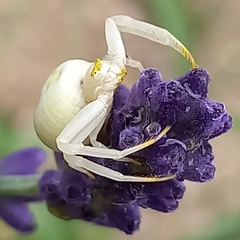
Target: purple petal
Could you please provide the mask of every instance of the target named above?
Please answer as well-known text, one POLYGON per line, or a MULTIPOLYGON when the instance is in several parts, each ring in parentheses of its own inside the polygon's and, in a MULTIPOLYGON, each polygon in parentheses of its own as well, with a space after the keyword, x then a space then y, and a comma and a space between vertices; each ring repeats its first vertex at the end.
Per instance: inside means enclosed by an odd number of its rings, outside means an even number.
POLYGON ((205 69, 201 68, 197 68, 189 71, 185 74, 179 78, 177 80, 186 88, 190 95, 191 95, 194 97, 200 97, 204 98, 207 97, 208 89, 208 85, 210 81, 210 77, 208 73, 205 69))
POLYGON ((173 174, 175 174, 179 169, 182 165, 182 163, 186 157, 186 153, 182 146, 176 142, 177 143, 167 145, 166 143, 164 147, 161 147, 164 145, 158 145, 156 144, 151 147, 149 147, 146 154, 147 154, 146 164, 150 168, 152 173, 156 175, 160 175, 165 176, 173 174))
POLYGON ((119 110, 120 111, 129 95, 130 90, 125 86, 123 85, 119 85, 119 86, 116 90, 114 96, 113 103, 115 107, 113 110, 114 111, 114 115, 113 113, 111 114, 109 119, 107 128, 108 128, 108 132, 110 133, 110 138, 114 140, 113 147, 114 148, 116 148, 118 145, 118 134, 110 129, 109 128, 111 128, 111 125, 112 121, 116 121, 118 122, 115 128, 117 127, 120 130, 116 132, 118 132, 124 127, 122 124, 124 120, 124 114, 118 115, 119 110), (114 119, 111 117, 114 116, 114 119), (113 131, 113 135, 111 134, 113 131))
POLYGON ((123 231, 127 234, 132 234, 137 230, 138 230, 140 226, 141 218, 138 205, 137 202, 132 202, 128 204, 118 204, 112 203, 108 206, 107 215, 108 218, 111 223, 115 225, 115 227, 123 231))
POLYGON ((63 172, 61 180, 61 187, 60 185, 61 194, 64 199, 69 204, 67 205, 77 206, 81 206, 84 204, 88 204, 91 200, 91 188, 90 190, 91 181, 87 175, 80 173, 75 170, 72 169, 68 169, 63 172))
POLYGON ((46 154, 42 149, 38 148, 28 148, 26 149, 20 150, 13 153, 5 157, 1 160, 0 161, 0 175, 19 175, 34 174, 40 165, 44 162, 46 158, 46 154))
POLYGON ((59 186, 62 172, 57 170, 49 170, 45 171, 41 178, 39 182, 39 186, 40 194, 46 201, 50 203, 53 202, 57 202, 61 199, 59 186))
POLYGON ((32 214, 28 208, 27 204, 14 201, 0 199, 0 217, 8 224, 17 230, 21 232, 26 233, 34 230, 35 226, 35 222, 34 218, 32 214))
POLYGON ((116 90, 114 94, 114 103, 115 109, 121 109, 125 103, 126 98, 127 98, 130 92, 130 90, 124 85, 119 85, 119 86, 116 90))
POLYGON ((143 139, 144 137, 140 130, 137 128, 133 128, 129 129, 124 129, 124 130, 120 132, 119 137, 119 145, 120 149, 125 149, 131 147, 132 147, 141 143, 145 139, 143 139))
POLYGON ((149 184, 146 184, 145 189, 146 198, 147 202, 145 202, 145 206, 143 207, 149 207, 155 210, 162 212, 171 212, 175 210, 178 207, 179 201, 183 196, 185 191, 185 187, 183 183, 176 180, 172 180, 168 181, 149 184))

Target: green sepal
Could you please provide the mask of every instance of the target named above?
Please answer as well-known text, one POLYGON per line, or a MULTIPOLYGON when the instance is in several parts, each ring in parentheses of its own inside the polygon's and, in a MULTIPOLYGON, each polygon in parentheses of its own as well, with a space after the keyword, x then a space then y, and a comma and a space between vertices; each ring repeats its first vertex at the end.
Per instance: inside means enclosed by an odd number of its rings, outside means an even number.
POLYGON ((0 197, 4 197, 25 196, 37 196, 38 194, 38 182, 40 178, 40 175, 34 174, 32 175, 12 175, 0 176, 0 197))

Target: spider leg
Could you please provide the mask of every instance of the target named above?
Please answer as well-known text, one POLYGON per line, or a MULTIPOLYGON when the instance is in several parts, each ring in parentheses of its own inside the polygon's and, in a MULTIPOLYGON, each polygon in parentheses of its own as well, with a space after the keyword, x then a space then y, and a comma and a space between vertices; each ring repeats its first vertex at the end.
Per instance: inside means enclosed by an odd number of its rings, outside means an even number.
POLYGON ((161 44, 170 46, 171 47, 181 53, 191 64, 193 68, 197 68, 198 66, 195 61, 193 57, 186 47, 175 37, 168 31, 167 30, 153 25, 145 22, 136 20, 130 17, 122 15, 117 15, 119 16, 114 16, 110 17, 115 23, 117 26, 120 32, 124 32, 139 36, 150 40, 161 44))
MULTIPOLYGON (((111 159, 119 161, 127 161, 123 158, 125 157, 152 145, 156 142, 162 137, 169 131, 171 127, 167 126, 157 137, 146 141, 140 144, 123 150, 109 149, 102 148, 89 146, 84 146, 83 144, 79 145, 73 144, 68 144, 66 148, 62 147, 61 151, 74 155, 92 156, 93 157, 104 158, 111 159), (68 150, 72 149, 71 150, 71 151, 68 150)), ((136 161, 129 159, 129 161, 131 160, 131 162, 136 163, 136 161)))
MULTIPOLYGON (((106 118, 103 114, 101 117, 101 119, 99 119, 99 122, 96 128, 91 132, 89 136, 90 142, 91 143, 93 147, 102 148, 108 149, 107 148, 104 144, 100 143, 102 142, 97 141, 97 137, 104 124, 106 118)), ((106 114, 108 117, 111 109, 110 107, 106 114)))
MULTIPOLYGON (((126 65, 129 66, 133 68, 137 68, 140 72, 144 70, 144 68, 141 62, 137 60, 133 59, 127 55, 126 58, 126 65)), ((105 60, 111 61, 111 57, 108 55, 107 55, 102 59, 105 60)))
POLYGON ((139 61, 131 59, 130 57, 126 56, 124 44, 119 30, 117 25, 116 24, 113 19, 109 18, 107 18, 105 24, 105 33, 108 50, 107 54, 103 59, 111 61, 112 60, 116 59, 121 60, 119 64, 123 64, 123 66, 126 65, 130 66, 134 68, 138 68, 140 72, 144 69, 142 65, 139 61))
MULTIPOLYGON (((102 120, 100 121, 98 125, 90 134, 89 139, 90 137, 90 142, 93 147, 108 149, 105 145, 98 141, 97 142, 97 137, 100 131, 103 126, 105 121, 105 117, 103 116, 102 120)), ((141 165, 141 163, 140 162, 133 159, 126 157, 122 157, 120 161, 127 162, 131 162, 136 165, 141 165)), ((107 113, 107 114, 108 115, 110 113, 107 113)), ((111 111, 107 111, 109 112, 111 111)))
POLYGON ((113 170, 93 162, 80 156, 76 156, 65 154, 64 153, 64 158, 68 163, 70 167, 79 171, 83 171, 82 169, 86 170, 84 171, 89 171, 98 175, 120 182, 153 182, 166 181, 175 178, 175 175, 172 175, 163 177, 157 176, 159 177, 143 177, 123 175, 122 173, 113 170))
POLYGON ((107 115, 107 108, 106 103, 102 101, 99 98, 94 101, 89 103, 79 111, 71 121, 67 125, 62 131, 56 140, 58 149, 65 153, 72 154, 76 154, 80 152, 78 151, 84 147, 83 142, 92 132, 105 118, 107 115))
MULTIPOLYGON (((121 159, 133 153, 148 147, 155 143, 169 131, 171 127, 168 126, 156 137, 140 144, 123 150, 108 149, 100 147, 89 146, 85 146, 83 143, 86 138, 97 128, 97 130, 95 133, 95 138, 97 135, 97 131, 99 131, 98 125, 102 123, 103 119, 105 120, 108 112, 108 103, 109 99, 104 99, 102 95, 101 101, 99 98, 85 106, 70 122, 64 129, 57 138, 57 143, 58 149, 64 153, 71 155, 78 155, 112 159, 120 161, 126 161, 126 159, 121 159)), ((136 161, 130 159, 128 160, 135 163, 136 161)))
POLYGON ((120 33, 113 19, 107 18, 105 22, 105 33, 106 41, 108 49, 107 54, 109 60, 111 60, 115 59, 120 60, 120 64, 122 64, 124 68, 124 66, 126 62, 126 56, 124 44, 120 33))
POLYGON ((133 68, 138 68, 140 72, 144 70, 144 68, 141 62, 137 60, 135 60, 131 58, 128 56, 127 55, 126 61, 126 65, 129 66, 133 68))

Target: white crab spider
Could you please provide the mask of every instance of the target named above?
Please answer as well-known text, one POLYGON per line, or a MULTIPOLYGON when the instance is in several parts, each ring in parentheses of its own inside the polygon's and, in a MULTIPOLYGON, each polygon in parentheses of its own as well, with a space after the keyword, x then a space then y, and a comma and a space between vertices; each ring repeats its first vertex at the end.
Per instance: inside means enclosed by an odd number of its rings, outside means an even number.
POLYGON ((110 112, 113 99, 114 91, 121 82, 126 74, 125 64, 142 70, 143 68, 140 62, 126 58, 125 48, 121 37, 120 32, 124 32, 134 34, 162 44, 170 46, 178 51, 191 63, 193 68, 198 67, 189 51, 171 34, 166 30, 144 22, 138 21, 126 16, 115 16, 106 19, 105 26, 105 32, 108 49, 107 55, 101 60, 97 59, 95 63, 85 61, 78 59, 66 61, 56 68, 44 84, 38 106, 35 113, 34 122, 35 129, 37 134, 43 143, 54 150, 63 152, 64 158, 70 167, 88 174, 94 173, 116 181, 143 182, 149 182, 164 181, 172 178, 175 176, 159 177, 148 177, 126 176, 118 172, 88 160, 82 156, 89 156, 136 163, 136 161, 126 157, 131 154, 153 144, 166 134, 170 127, 168 126, 155 138, 133 147, 121 151, 113 149, 109 149, 101 143, 97 141, 97 136, 110 112))

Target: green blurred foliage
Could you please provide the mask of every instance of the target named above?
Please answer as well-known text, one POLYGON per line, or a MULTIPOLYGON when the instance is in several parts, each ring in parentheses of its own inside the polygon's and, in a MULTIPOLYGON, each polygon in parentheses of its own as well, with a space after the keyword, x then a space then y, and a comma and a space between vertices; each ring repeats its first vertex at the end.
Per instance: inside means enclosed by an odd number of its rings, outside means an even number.
POLYGON ((161 1, 157 0, 151 0, 149 1, 143 1, 144 6, 146 10, 146 14, 148 15, 148 19, 152 20, 154 23, 169 30, 171 32, 178 38, 188 46, 191 47, 188 45, 192 42, 191 40, 192 36, 188 36, 190 26, 190 22, 188 19, 189 15, 187 14, 189 13, 185 7, 182 1, 162 0, 161 1))
MULTIPOLYGON (((194 46, 193 45, 193 36, 195 31, 192 31, 191 26, 191 21, 189 20, 191 11, 188 10, 182 1, 170 0, 151 0, 149 1, 142 1, 148 18, 155 24, 162 27, 167 29, 183 43, 187 48, 192 50, 194 46), (191 32, 191 35, 188 34, 191 32)), ((179 70, 184 71, 189 68, 189 63, 179 55, 175 54, 175 58, 176 66, 178 66, 179 70)))
MULTIPOLYGON (((196 55, 197 47, 202 37, 207 30, 209 25, 208 22, 211 21, 212 23, 217 16, 217 10, 210 7, 206 8, 206 12, 204 12, 204 19, 201 12, 194 10, 191 5, 187 1, 181 0, 147 0, 149 1, 142 0, 141 2, 144 8, 147 17, 152 23, 164 28, 165 28, 180 40, 190 51, 193 55, 193 57, 196 55)), ((182 56, 178 54, 174 54, 174 57, 177 71, 186 72, 189 68, 189 64, 182 56)))
POLYGON ((175 239, 178 240, 239 240, 240 238, 240 210, 237 210, 239 211, 228 213, 220 214, 216 220, 203 232, 201 233, 197 233, 192 236, 187 236, 175 239))
POLYGON ((2 157, 20 148, 21 148, 21 135, 20 131, 12 127, 11 121, 8 117, 1 115, 0 116, 0 157, 2 157))

